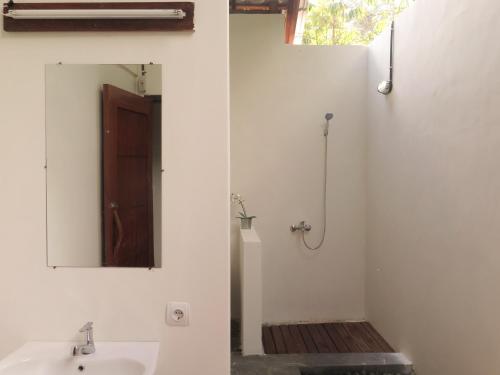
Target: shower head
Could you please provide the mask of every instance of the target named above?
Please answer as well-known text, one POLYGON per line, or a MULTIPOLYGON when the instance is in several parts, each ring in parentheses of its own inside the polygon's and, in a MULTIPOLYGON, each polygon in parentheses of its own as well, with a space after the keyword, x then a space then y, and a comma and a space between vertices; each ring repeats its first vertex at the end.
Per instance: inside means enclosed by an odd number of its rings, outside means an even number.
POLYGON ((332 120, 334 116, 332 113, 326 113, 325 115, 326 123, 324 127, 324 136, 327 137, 329 132, 330 120, 332 120))
POLYGON ((389 95, 392 91, 393 85, 392 81, 388 80, 390 81, 384 81, 379 84, 378 88, 378 92, 384 95, 389 95))
POLYGON ((394 57, 394 42, 395 24, 393 20, 391 24, 390 37, 390 57, 389 76, 389 80, 382 81, 378 86, 378 91, 379 93, 387 96, 392 92, 393 88, 393 71, 394 61, 393 63, 394 57))

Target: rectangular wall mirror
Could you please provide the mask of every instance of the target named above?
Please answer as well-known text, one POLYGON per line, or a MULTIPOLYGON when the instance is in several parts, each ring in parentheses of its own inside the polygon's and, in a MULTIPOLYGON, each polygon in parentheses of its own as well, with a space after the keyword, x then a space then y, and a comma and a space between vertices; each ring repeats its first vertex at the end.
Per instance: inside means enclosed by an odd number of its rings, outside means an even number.
POLYGON ((69 65, 46 65, 46 172, 47 194, 47 264, 51 267, 141 267, 148 268, 161 267, 161 201, 162 185, 161 140, 162 66, 149 64, 69 65))

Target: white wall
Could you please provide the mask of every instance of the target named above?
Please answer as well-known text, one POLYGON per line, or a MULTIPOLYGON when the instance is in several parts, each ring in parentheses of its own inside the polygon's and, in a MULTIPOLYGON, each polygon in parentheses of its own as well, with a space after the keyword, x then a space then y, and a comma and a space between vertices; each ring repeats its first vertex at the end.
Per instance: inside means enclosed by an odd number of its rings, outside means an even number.
POLYGON ((96 340, 161 340, 160 374, 198 374, 201 368, 207 374, 229 374, 229 168, 227 26, 228 4, 226 0, 197 0, 196 5, 196 33, 0 33, 0 70, 2 74, 0 97, 1 126, 0 131, 0 229, 0 332, 0 358, 27 340, 64 340, 79 338, 75 332, 86 320, 96 321, 96 340), (148 60, 164 65, 163 142, 165 173, 163 184, 163 268, 151 271, 123 269, 50 269, 46 267, 44 140, 45 97, 44 65, 59 62, 71 63, 131 63, 148 60), (169 299, 191 302, 191 326, 186 328, 167 328, 164 323, 164 308, 169 299))
POLYGON ((498 290, 500 283, 500 146, 500 74, 500 51, 496 40, 500 32, 500 3, 492 1, 440 0, 436 1, 419 1, 397 21, 395 52, 395 86, 393 94, 386 98, 376 93, 377 82, 386 76, 388 45, 387 35, 379 40, 370 48, 369 110, 369 150, 368 157, 369 187, 367 304, 368 317, 393 345, 407 354, 415 361, 418 375, 456 375, 498 373, 500 338, 500 301, 498 290))
MULTIPOLYGON (((323 47, 287 46, 283 43, 283 16, 234 15, 230 17, 231 99, 231 190, 242 194, 246 200, 248 213, 257 216, 256 227, 263 244, 264 322, 323 321, 364 318, 365 185, 365 103, 367 50, 363 47, 323 47), (328 231, 324 247, 316 253, 305 250, 299 241, 299 236, 290 233, 289 226, 306 218, 314 227, 310 236, 313 243, 319 240, 322 222, 323 134, 324 114, 333 111, 335 116, 329 139, 328 231)), ((233 316, 238 316, 239 290, 238 282, 237 221, 233 219, 232 261, 233 265, 233 316)), ((238 211, 233 210, 232 218, 238 211)))

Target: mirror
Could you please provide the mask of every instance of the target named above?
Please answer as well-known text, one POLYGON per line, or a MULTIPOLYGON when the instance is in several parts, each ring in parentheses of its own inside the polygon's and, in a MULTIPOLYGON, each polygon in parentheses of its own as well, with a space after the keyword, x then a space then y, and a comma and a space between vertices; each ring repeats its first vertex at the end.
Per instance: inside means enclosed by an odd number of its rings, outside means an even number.
POLYGON ((46 153, 47 215, 47 264, 51 267, 161 267, 161 199, 162 187, 161 138, 162 66, 149 64, 125 65, 58 65, 46 65, 46 153))

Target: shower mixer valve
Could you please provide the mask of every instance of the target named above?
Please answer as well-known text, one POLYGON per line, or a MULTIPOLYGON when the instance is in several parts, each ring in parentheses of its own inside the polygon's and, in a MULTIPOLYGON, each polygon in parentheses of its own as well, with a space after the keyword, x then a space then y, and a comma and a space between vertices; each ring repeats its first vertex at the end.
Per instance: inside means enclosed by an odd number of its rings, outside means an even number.
POLYGON ((303 232, 307 232, 311 231, 312 227, 312 226, 308 224, 304 221, 301 221, 298 225, 294 225, 290 226, 290 231, 293 233, 299 231, 303 232))

